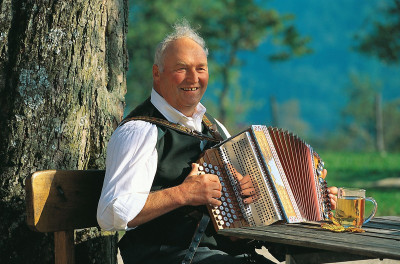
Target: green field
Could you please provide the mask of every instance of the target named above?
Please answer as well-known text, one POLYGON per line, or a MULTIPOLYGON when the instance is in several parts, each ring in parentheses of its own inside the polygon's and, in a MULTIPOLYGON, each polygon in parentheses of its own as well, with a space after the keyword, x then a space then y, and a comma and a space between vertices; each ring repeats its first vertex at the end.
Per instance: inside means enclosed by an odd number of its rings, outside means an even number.
MULTIPOLYGON (((375 153, 320 153, 321 157, 325 163, 325 167, 328 171, 327 181, 329 186, 346 187, 357 187, 366 189, 366 195, 374 197, 378 204, 377 216, 394 215, 400 216, 400 153, 382 155, 375 153)), ((368 206, 365 210, 369 210, 368 206)))

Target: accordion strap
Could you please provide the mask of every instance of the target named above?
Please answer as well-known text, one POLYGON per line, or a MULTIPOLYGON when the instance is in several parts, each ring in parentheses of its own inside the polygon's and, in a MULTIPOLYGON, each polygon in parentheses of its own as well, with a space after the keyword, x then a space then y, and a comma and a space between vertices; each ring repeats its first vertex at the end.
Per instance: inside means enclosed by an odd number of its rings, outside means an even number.
POLYGON ((223 140, 222 136, 220 134, 217 129, 215 124, 212 124, 210 120, 204 114, 203 119, 203 123, 208 129, 212 135, 212 137, 201 133, 197 131, 186 127, 179 124, 170 122, 166 120, 159 118, 152 117, 146 116, 138 116, 125 119, 118 125, 121 126, 126 123, 130 121, 137 120, 146 121, 158 125, 169 128, 182 133, 198 138, 202 140, 206 140, 215 142, 219 142, 223 140))
POLYGON ((182 264, 191 264, 192 261, 205 231, 210 219, 209 215, 205 213, 203 213, 202 217, 199 222, 197 226, 188 250, 182 262, 182 264))

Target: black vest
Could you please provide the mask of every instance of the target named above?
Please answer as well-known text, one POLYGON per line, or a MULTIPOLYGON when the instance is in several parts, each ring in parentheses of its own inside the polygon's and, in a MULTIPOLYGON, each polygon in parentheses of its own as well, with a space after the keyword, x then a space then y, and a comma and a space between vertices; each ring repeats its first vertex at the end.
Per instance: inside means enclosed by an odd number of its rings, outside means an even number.
MULTIPOLYGON (((178 185, 182 183, 191 170, 191 164, 196 161, 204 150, 200 149, 201 140, 175 130, 158 125, 158 138, 156 146, 158 157, 158 163, 156 173, 151 190, 154 191, 178 185)), ((192 206, 185 206, 172 211, 140 226, 133 230, 126 233, 130 240, 140 243, 146 243, 162 245, 172 245, 188 247, 199 219, 196 212, 206 212, 205 206, 196 207, 192 206)), ((146 101, 131 112, 126 118, 138 116, 146 116, 160 118, 165 120, 165 118, 152 104, 148 98, 146 101)), ((214 247, 217 245, 216 241, 213 236, 212 224, 209 224, 208 231, 203 238, 201 245, 205 246, 214 247)), ((219 131, 224 138, 225 136, 221 128, 212 117, 207 114, 207 116, 212 123, 217 125, 219 131)), ((204 126, 203 133, 211 136, 206 126, 204 126)), ((207 143, 203 142, 206 148, 210 147, 214 144, 210 142, 207 143)))

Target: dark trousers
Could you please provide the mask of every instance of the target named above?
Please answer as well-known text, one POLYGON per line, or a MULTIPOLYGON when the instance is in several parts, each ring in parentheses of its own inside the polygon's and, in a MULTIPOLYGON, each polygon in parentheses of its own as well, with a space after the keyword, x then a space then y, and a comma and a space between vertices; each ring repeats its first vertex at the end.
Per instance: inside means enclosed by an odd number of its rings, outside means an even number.
MULTIPOLYGON (((132 243, 127 237, 123 237, 118 244, 124 264, 134 264, 138 263, 143 264, 152 264, 169 263, 177 264, 181 263, 188 249, 176 246, 164 245, 153 245, 146 243, 132 243)), ((207 247, 199 247, 197 250, 192 263, 195 264, 212 264, 216 263, 221 264, 243 264, 247 262, 246 255, 232 256, 220 250, 212 250, 207 247)))
MULTIPOLYGON (((124 235, 118 244, 124 264, 164 264, 162 263, 180 264, 184 258, 188 250, 186 247, 175 245, 159 245, 143 240, 145 239, 134 238, 124 235)), ((199 247, 196 252, 193 259, 192 264, 243 264, 248 263, 271 264, 275 263, 256 253, 254 251, 254 245, 241 252, 248 252, 252 255, 250 260, 249 255, 240 253, 236 250, 232 250, 232 247, 235 247, 245 249, 247 244, 245 240, 236 241, 236 246, 230 246, 223 250, 211 249, 205 246, 199 247), (226 251, 231 252, 232 256, 224 251, 226 251)))

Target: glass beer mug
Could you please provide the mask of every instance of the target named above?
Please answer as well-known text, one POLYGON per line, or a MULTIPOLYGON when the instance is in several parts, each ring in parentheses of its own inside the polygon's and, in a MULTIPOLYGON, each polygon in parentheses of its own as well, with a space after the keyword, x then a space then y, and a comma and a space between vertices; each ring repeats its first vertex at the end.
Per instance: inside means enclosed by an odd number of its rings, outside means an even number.
POLYGON ((365 197, 365 189, 347 188, 338 188, 338 197, 335 217, 340 224, 345 227, 352 227, 361 228, 363 224, 367 223, 374 217, 377 210, 377 204, 375 200, 371 197, 365 197), (365 213, 365 201, 373 202, 374 208, 370 215, 365 219, 364 215, 365 213))

